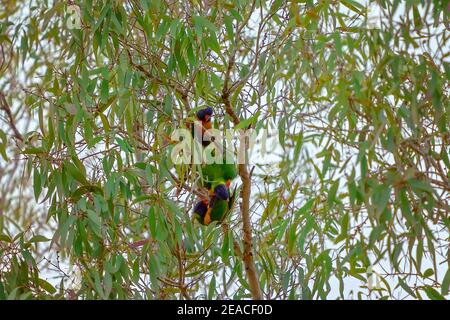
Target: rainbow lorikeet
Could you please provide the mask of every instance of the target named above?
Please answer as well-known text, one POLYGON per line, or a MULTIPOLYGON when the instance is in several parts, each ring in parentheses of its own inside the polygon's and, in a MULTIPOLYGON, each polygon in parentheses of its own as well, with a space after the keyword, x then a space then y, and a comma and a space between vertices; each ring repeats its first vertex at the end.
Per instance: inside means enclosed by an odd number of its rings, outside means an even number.
MULTIPOLYGON (((215 210, 219 210, 218 216, 220 216, 220 211, 225 209, 218 209, 221 207, 226 208, 225 204, 232 196, 229 192, 232 180, 238 175, 235 163, 226 163, 226 157, 223 158, 223 163, 218 163, 204 164, 201 169, 203 185, 209 190, 209 193, 212 204, 208 205, 215 210)), ((207 224, 211 217, 207 214, 204 219, 207 224)), ((212 215, 211 219, 215 218, 212 215)), ((214 212, 210 213, 214 215, 214 212)))
MULTIPOLYGON (((226 158, 224 153, 223 163, 204 164, 201 169, 203 185, 209 190, 209 199, 200 201, 194 206, 194 217, 203 224, 207 225, 212 221, 221 221, 230 210, 234 202, 234 191, 231 196, 230 189, 231 182, 237 175, 237 169, 235 163, 226 163, 226 158)), ((205 131, 212 128, 211 118, 213 113, 212 108, 208 107, 197 111, 196 118, 202 122, 201 132, 194 131, 199 129, 191 123, 192 136, 200 136, 203 138, 205 131)), ((202 141, 203 147, 207 146, 212 142, 208 141, 202 141)))
POLYGON ((225 218, 232 208, 235 200, 235 194, 236 188, 230 196, 229 189, 228 187, 226 191, 227 198, 224 200, 224 192, 220 191, 215 194, 216 195, 211 196, 209 200, 204 200, 200 201, 195 205, 194 210, 194 219, 198 220, 201 224, 205 225, 209 225, 213 221, 222 222, 225 218))

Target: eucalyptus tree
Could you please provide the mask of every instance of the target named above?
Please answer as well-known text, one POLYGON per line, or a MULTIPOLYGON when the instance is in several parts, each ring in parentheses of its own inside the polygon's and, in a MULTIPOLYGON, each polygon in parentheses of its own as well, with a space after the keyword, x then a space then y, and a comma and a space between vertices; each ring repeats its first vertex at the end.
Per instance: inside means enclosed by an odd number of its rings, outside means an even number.
POLYGON ((48 1, 2 1, 0 32, 0 182, 0 298, 159 299, 227 298, 238 299, 401 299, 444 299, 449 290, 449 169, 449 1, 385 0, 363 4, 355 0, 286 1, 238 0, 196 1, 133 0, 119 1, 84 0, 64 2, 48 1), (205 105, 214 108, 217 129, 254 129, 257 133, 276 128, 276 145, 267 163, 239 163, 239 177, 233 181, 240 191, 236 206, 224 223, 204 226, 191 222, 192 207, 202 193, 198 185, 199 169, 196 165, 173 163, 171 134, 205 105))

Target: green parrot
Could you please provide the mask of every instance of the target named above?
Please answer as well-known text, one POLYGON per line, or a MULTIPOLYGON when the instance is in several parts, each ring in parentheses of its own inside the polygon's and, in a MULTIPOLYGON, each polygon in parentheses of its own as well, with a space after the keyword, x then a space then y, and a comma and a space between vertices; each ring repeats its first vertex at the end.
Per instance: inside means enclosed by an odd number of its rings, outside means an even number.
POLYGON ((220 164, 218 163, 206 164, 202 166, 202 173, 204 185, 209 190, 214 191, 220 185, 224 185, 229 189, 231 182, 238 174, 235 163, 229 164, 225 163, 220 164))
MULTIPOLYGON (((237 176, 237 168, 235 163, 226 163, 226 150, 223 154, 223 163, 204 164, 201 168, 203 186, 209 190, 209 199, 199 201, 194 208, 194 218, 198 220, 202 224, 207 225, 214 221, 222 221, 231 208, 234 202, 234 195, 236 188, 231 196, 229 190, 231 185, 231 181, 237 176)), ((213 114, 213 109, 209 107, 204 109, 199 110, 196 115, 198 120, 202 121, 202 134, 207 130, 212 128, 211 118, 213 114)), ((211 141, 206 141, 201 143, 204 148, 209 145, 211 141)), ((214 154, 218 150, 224 151, 218 144, 219 149, 213 149, 214 154)), ((211 153, 209 156, 215 157, 211 153)), ((194 136, 195 131, 191 132, 194 136)))
MULTIPOLYGON (((227 199, 223 199, 222 192, 217 192, 217 194, 211 197, 210 197, 209 201, 202 200, 197 203, 194 208, 194 218, 199 221, 203 225, 209 225, 213 221, 217 221, 222 222, 226 217, 233 207, 235 199, 236 189, 235 187, 232 194, 227 197, 227 199)), ((229 194, 229 190, 226 190, 227 195, 229 194)))
POLYGON ((204 224, 208 224, 212 221, 221 221, 226 213, 231 208, 234 201, 234 192, 231 196, 229 190, 230 190, 231 182, 237 175, 237 169, 235 163, 229 164, 225 163, 218 163, 206 164, 202 166, 203 185, 209 190, 210 200, 208 205, 208 209, 201 222, 204 224))

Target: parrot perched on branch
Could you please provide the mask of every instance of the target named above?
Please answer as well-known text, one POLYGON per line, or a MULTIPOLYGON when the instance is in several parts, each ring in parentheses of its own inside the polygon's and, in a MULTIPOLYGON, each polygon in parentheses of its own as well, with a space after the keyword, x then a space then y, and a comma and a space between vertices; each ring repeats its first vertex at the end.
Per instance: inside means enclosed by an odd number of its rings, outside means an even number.
MULTIPOLYGON (((214 221, 222 221, 233 205, 235 198, 235 189, 231 195, 230 190, 232 180, 238 175, 235 163, 226 163, 225 150, 222 150, 223 154, 223 163, 202 164, 201 168, 202 180, 202 185, 208 189, 209 199, 197 202, 194 208, 194 216, 202 225, 207 225, 214 221)), ((196 115, 198 120, 202 121, 202 138, 205 131, 212 128, 211 119, 213 112, 212 108, 208 107, 198 111, 196 115)), ((202 141, 203 147, 207 146, 212 142, 208 141, 202 141)), ((195 129, 192 124, 192 134, 195 139, 195 129)))
POLYGON ((205 187, 214 192, 216 188, 221 185, 224 185, 229 188, 232 180, 237 177, 237 169, 235 164, 219 163, 214 163, 210 164, 206 164, 202 166, 202 173, 203 183, 205 187))
POLYGON ((194 218, 198 221, 203 225, 208 225, 214 221, 222 222, 226 217, 233 207, 235 201, 236 187, 230 196, 229 188, 225 193, 229 196, 225 199, 218 193, 206 200, 199 201, 194 208, 194 218))

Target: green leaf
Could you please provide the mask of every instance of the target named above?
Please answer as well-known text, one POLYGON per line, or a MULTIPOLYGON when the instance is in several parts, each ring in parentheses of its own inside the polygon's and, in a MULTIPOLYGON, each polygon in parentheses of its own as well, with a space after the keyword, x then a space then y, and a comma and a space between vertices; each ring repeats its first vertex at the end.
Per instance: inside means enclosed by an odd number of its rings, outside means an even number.
POLYGON ((98 213, 92 210, 88 210, 87 213, 89 219, 95 224, 99 226, 101 226, 101 218, 98 213))
POLYGON ((51 240, 44 236, 40 235, 36 235, 32 237, 29 241, 30 243, 43 242, 47 242, 51 240))
POLYGON ((397 280, 399 280, 399 284, 408 294, 414 298, 416 298, 416 296, 413 290, 400 278, 397 280))
POLYGON ((230 239, 228 231, 227 233, 225 233, 223 242, 221 250, 221 255, 223 260, 225 260, 228 258, 229 254, 230 244, 230 239))
POLYGON ((440 293, 433 288, 429 286, 426 286, 423 288, 425 292, 429 299, 434 300, 446 300, 440 293))
POLYGON ((38 279, 39 286, 46 291, 51 294, 53 294, 57 291, 50 283, 45 280, 40 278, 41 279, 38 279))
POLYGON ((106 271, 104 278, 104 291, 105 297, 109 297, 110 294, 112 290, 113 284, 111 275, 107 272, 106 271))
POLYGON ((215 292, 216 286, 216 279, 214 275, 213 275, 209 285, 208 294, 208 298, 210 301, 213 297, 215 292))
POLYGON ((374 193, 372 199, 374 207, 375 205, 375 210, 378 215, 382 213, 388 204, 390 197, 391 192, 391 188, 387 185, 385 184, 381 184, 383 185, 379 185, 374 188, 374 193))
POLYGON ((7 300, 16 300, 17 296, 17 294, 21 288, 19 287, 17 287, 13 289, 8 295, 7 300))
POLYGON ((442 282, 441 289, 441 291, 442 295, 446 296, 449 292, 450 282, 450 268, 448 268, 446 273, 442 282))
POLYGON ((227 33, 230 40, 234 40, 235 34, 234 36, 233 18, 227 15, 223 15, 225 16, 223 17, 227 33))
POLYGON ((260 114, 260 111, 258 111, 255 115, 247 119, 240 121, 240 123, 234 127, 235 130, 242 129, 246 129, 250 126, 257 122, 258 118, 260 114))
POLYGON ((349 215, 350 214, 346 213, 345 214, 341 219, 340 226, 341 230, 339 236, 333 241, 336 243, 338 243, 346 239, 348 234, 349 220, 349 215))
POLYGON ((88 185, 89 184, 86 178, 80 170, 74 164, 67 162, 66 161, 65 166, 69 173, 73 178, 79 182, 84 185, 88 185))
POLYGON ((301 230, 302 230, 299 237, 299 245, 302 252, 304 252, 304 244, 307 236, 312 229, 314 225, 315 221, 313 216, 312 215, 308 215, 307 221, 305 225, 301 230))
POLYGON ((331 208, 336 200, 336 196, 339 185, 339 180, 335 180, 337 181, 334 181, 328 193, 328 197, 327 202, 329 208, 331 208))
POLYGON ((362 15, 361 9, 365 8, 362 5, 355 1, 351 0, 341 0, 341 3, 345 6, 359 15, 362 15))
POLYGON ((217 33, 218 31, 217 27, 206 18, 202 16, 197 16, 193 18, 194 22, 194 23, 197 27, 198 24, 200 27, 204 27, 208 29, 209 31, 213 33, 217 33))
POLYGON ((101 229, 102 223, 101 217, 100 217, 98 213, 92 210, 88 209, 87 212, 88 219, 90 223, 89 224, 89 225, 91 229, 98 237, 102 237, 101 229))
POLYGON ((289 229, 288 245, 287 250, 289 255, 293 255, 297 237, 297 225, 291 225, 289 229))
POLYGON ((36 167, 34 170, 33 177, 33 183, 34 195, 37 202, 38 199, 42 189, 41 178, 39 171, 36 167))
POLYGON ((5 135, 4 131, 0 130, 0 154, 6 162, 8 160, 6 152, 7 138, 6 133, 5 135))
POLYGON ((430 277, 434 274, 434 270, 432 268, 428 268, 423 274, 423 277, 426 278, 430 277))
POLYGON ((166 95, 164 99, 164 112, 169 115, 172 113, 173 104, 172 99, 173 98, 169 95, 166 95))
POLYGON ((0 241, 11 243, 12 241, 12 240, 9 236, 4 234, 0 234, 0 241))
POLYGON ((21 153, 26 154, 42 154, 46 153, 46 150, 44 148, 38 147, 31 147, 26 149, 21 153))
POLYGON ((109 94, 109 81, 105 79, 103 80, 102 80, 100 88, 100 99, 102 103, 106 103, 108 102, 109 94))
POLYGON ((418 11, 417 5, 413 5, 413 10, 414 24, 416 29, 420 30, 422 27, 422 20, 420 16, 419 9, 418 11))
POLYGON ((416 179, 409 179, 408 182, 411 186, 414 189, 423 191, 429 193, 433 193, 433 189, 427 182, 418 180, 416 179))

